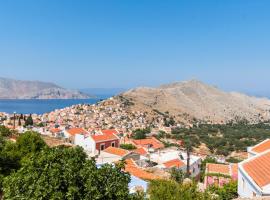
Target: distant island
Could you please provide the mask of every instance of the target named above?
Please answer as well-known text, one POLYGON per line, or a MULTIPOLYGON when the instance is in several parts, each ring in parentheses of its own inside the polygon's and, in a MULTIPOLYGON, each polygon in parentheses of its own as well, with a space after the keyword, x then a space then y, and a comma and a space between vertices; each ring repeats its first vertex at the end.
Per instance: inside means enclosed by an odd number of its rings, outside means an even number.
POLYGON ((71 90, 63 88, 53 83, 44 82, 38 81, 27 81, 17 80, 5 78, 0 78, 0 99, 86 99, 93 98, 94 96, 75 90, 71 90))

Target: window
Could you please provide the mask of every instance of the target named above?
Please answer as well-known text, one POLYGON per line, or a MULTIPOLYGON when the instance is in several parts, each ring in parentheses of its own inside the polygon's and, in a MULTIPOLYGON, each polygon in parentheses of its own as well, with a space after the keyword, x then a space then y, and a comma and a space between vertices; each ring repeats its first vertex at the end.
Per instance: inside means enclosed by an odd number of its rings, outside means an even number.
POLYGON ((115 147, 115 142, 112 142, 111 145, 113 147, 115 147))
POLYGON ((105 144, 101 144, 100 146, 100 150, 103 151, 105 148, 105 144))

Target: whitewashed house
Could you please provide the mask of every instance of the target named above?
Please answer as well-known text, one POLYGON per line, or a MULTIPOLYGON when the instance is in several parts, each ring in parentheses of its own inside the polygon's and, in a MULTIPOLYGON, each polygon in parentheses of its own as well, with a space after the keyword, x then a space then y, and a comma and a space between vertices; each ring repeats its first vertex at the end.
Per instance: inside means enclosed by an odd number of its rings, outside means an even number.
POLYGON ((94 154, 94 155, 99 153, 107 148, 111 146, 114 147, 119 147, 120 140, 115 134, 111 133, 106 133, 98 132, 94 134, 92 134, 85 130, 81 128, 70 128, 72 129, 65 130, 64 133, 65 136, 68 140, 70 142, 73 144, 80 146, 86 151, 89 153, 94 154))
POLYGON ((262 197, 269 196, 270 200, 270 140, 268 139, 257 145, 253 147, 249 147, 248 150, 249 158, 239 164, 238 173, 238 193, 240 197, 245 198, 262 197))
MULTIPOLYGON (((165 169, 169 169, 174 167, 178 168, 184 172, 185 173, 186 173, 187 167, 187 153, 185 152, 173 149, 165 149, 158 152, 152 153, 151 152, 150 157, 151 161, 158 163, 157 168, 165 169)), ((191 155, 190 156, 190 175, 193 177, 198 178, 200 174, 201 158, 197 156, 191 155)))

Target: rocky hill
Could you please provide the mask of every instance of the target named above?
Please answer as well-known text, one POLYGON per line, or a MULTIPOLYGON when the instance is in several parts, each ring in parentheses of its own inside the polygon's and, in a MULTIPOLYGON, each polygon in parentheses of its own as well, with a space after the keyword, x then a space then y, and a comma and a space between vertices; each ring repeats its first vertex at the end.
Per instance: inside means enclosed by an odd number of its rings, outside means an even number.
POLYGON ((0 78, 0 99, 85 99, 90 97, 89 95, 76 91, 65 89, 52 83, 49 83, 37 81, 26 81, 16 80, 4 78, 0 78))
POLYGON ((232 92, 224 92, 213 86, 208 85, 196 80, 190 80, 192 81, 180 82, 171 84, 163 85, 157 88, 153 88, 143 87, 134 89, 124 93, 118 97, 128 103, 130 109, 133 110, 147 111, 150 115, 154 116, 156 114, 164 114, 164 116, 173 116, 176 121, 183 123, 192 123, 199 121, 209 123, 225 123, 230 121, 243 120, 247 120, 251 122, 256 122, 268 120, 270 119, 270 99, 251 97, 240 93, 232 92))

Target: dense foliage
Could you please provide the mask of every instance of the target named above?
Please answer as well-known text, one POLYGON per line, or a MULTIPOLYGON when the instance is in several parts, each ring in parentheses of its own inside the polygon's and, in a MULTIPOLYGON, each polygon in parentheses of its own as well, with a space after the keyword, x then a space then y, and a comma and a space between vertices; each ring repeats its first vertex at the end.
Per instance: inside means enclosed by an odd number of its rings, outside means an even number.
POLYGON ((122 144, 121 143, 120 148, 127 150, 135 150, 136 148, 137 147, 131 144, 122 144))
POLYGON ((42 199, 79 199, 104 199, 108 200, 121 199, 125 200, 131 199, 133 200, 142 199, 142 194, 129 195, 128 183, 130 182, 130 175, 122 171, 124 165, 121 163, 115 166, 109 165, 104 165, 98 168, 93 160, 88 160, 86 155, 80 147, 73 148, 61 146, 62 147, 49 148, 42 139, 38 133, 32 132, 27 132, 19 136, 16 143, 9 141, 0 135, 0 199, 3 191, 4 199, 42 199))
POLYGON ((130 180, 129 175, 121 171, 121 167, 109 165, 105 165, 99 168, 97 168, 94 161, 86 159, 86 155, 81 148, 76 148, 59 147, 55 148, 47 148, 38 154, 34 154, 27 160, 23 164, 20 170, 5 178, 4 185, 4 198, 9 199, 89 199, 128 199, 129 195, 128 184, 130 180))
POLYGON ((214 197, 211 193, 207 192, 200 192, 197 187, 198 186, 194 183, 190 184, 180 184, 174 181, 162 180, 156 180, 151 182, 149 186, 149 190, 150 200, 182 200, 180 199, 187 200, 218 200, 218 198, 214 197))
POLYGON ((147 129, 137 129, 133 131, 133 135, 132 133, 134 139, 145 139, 147 137, 147 133, 148 135, 151 131, 151 129, 149 128, 145 128, 147 129))
POLYGON ((33 121, 32 115, 29 115, 25 121, 25 126, 33 126, 34 122, 33 121))
POLYGON ((222 187, 212 187, 208 190, 211 192, 217 195, 218 195, 219 199, 222 200, 230 200, 234 199, 238 197, 237 188, 237 182, 231 182, 227 184, 226 184, 222 187))
POLYGON ((245 151, 248 146, 252 146, 264 140, 265 139, 270 137, 270 125, 262 123, 258 124, 237 123, 239 124, 215 125, 211 125, 205 124, 199 125, 189 129, 185 128, 179 128, 173 129, 171 137, 175 139, 184 140, 188 137, 191 142, 192 146, 197 147, 202 143, 206 144, 212 153, 219 155, 223 155, 228 156, 231 152, 236 151, 245 151))
POLYGON ((170 171, 171 179, 177 182, 178 183, 183 183, 183 181, 185 177, 185 175, 182 170, 176 169, 178 168, 173 167, 170 171))
POLYGON ((4 137, 7 137, 11 135, 13 133, 9 130, 11 129, 6 128, 5 126, 1 125, 0 128, 0 135, 4 137))
POLYGON ((176 181, 170 180, 155 180, 150 183, 149 190, 150 200, 161 200, 159 199, 166 200, 210 200, 231 200, 237 198, 237 182, 232 182, 225 185, 221 188, 217 187, 212 187, 203 192, 198 190, 198 185, 195 183, 184 184, 182 183, 177 183, 176 181))

